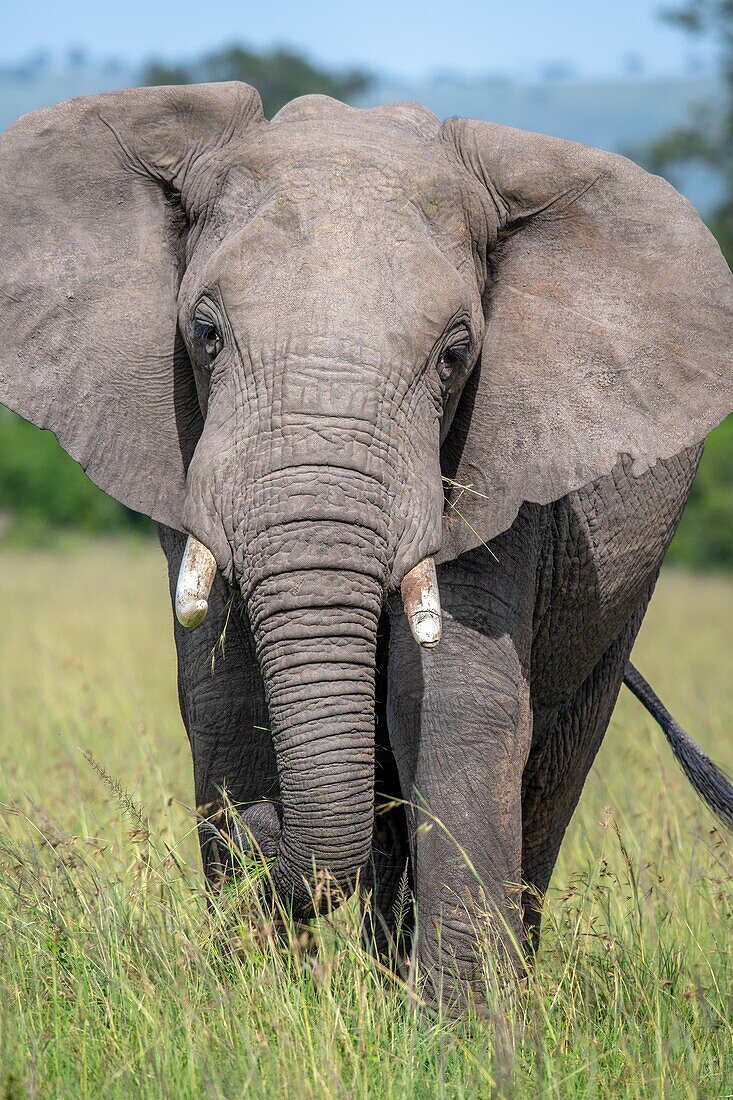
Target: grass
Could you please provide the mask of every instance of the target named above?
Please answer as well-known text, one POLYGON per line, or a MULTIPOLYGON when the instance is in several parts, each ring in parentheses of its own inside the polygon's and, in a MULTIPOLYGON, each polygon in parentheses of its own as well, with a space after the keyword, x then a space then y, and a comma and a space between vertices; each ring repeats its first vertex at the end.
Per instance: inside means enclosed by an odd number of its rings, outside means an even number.
MULTIPOLYGON (((420 1010, 419 987, 388 979, 359 945, 353 905, 319 922, 310 938, 293 934, 285 944, 274 939, 256 911, 253 886, 245 882, 214 911, 206 912, 193 829, 189 751, 177 711, 172 643, 162 556, 147 546, 96 545, 65 557, 5 550, 0 558, 0 805, 0 1097, 380 1097, 721 1097, 733 1095, 732 847, 678 772, 661 733, 627 693, 622 698, 562 850, 550 894, 542 950, 526 988, 501 988, 487 969, 488 1017, 457 1022, 420 1010)), ((730 628, 733 610, 733 580, 668 573, 663 577, 635 652, 637 663, 681 721, 721 763, 731 766, 733 715, 730 628)))

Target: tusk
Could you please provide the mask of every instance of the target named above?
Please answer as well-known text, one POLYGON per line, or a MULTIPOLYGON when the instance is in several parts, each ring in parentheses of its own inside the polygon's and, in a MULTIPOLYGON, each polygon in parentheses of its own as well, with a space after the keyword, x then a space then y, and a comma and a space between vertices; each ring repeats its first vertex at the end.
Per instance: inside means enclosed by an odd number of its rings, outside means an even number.
POLYGON ((442 615, 435 563, 432 556, 424 559, 405 575, 401 585, 401 591, 404 609, 415 641, 423 648, 434 648, 440 640, 442 629, 442 615))
POLYGON ((215 558, 204 545, 192 536, 188 536, 178 576, 175 601, 175 609, 178 620, 184 627, 194 628, 202 622, 208 611, 208 600, 217 568, 215 558))

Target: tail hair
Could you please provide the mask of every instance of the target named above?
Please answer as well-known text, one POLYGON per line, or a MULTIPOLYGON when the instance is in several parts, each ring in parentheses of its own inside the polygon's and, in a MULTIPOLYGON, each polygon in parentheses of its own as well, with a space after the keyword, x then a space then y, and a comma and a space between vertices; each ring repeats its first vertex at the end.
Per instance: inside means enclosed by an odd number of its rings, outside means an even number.
POLYGON ((676 721, 638 670, 629 661, 623 681, 661 727, 680 767, 696 792, 722 824, 733 832, 733 783, 723 770, 711 760, 703 750, 676 721))

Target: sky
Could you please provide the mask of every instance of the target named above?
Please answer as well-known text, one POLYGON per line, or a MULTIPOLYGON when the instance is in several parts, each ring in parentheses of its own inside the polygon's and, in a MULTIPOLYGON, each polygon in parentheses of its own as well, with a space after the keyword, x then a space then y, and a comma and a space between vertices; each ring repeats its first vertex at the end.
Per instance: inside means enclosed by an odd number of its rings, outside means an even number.
POLYGON ((660 8, 674 6, 674 0, 453 0, 243 0, 26 0, 0 0, 0 63, 15 63, 37 51, 49 51, 55 58, 80 47, 93 56, 137 63, 153 55, 167 59, 190 58, 236 39, 262 49, 283 43, 298 48, 315 60, 333 67, 359 65, 378 72, 414 79, 440 72, 458 73, 468 77, 490 73, 537 76, 550 64, 570 67, 579 77, 607 76, 639 68, 649 74, 680 74, 711 65, 712 50, 659 20, 660 8))

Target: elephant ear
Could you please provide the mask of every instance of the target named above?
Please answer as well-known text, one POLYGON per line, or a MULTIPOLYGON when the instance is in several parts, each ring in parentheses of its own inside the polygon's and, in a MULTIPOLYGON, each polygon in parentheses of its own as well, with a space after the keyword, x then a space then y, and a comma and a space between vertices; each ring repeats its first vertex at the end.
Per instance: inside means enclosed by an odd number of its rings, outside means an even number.
POLYGON ((100 487, 127 505, 173 527, 180 527, 186 468, 202 426, 191 367, 177 330, 177 295, 183 267, 187 231, 210 156, 263 117, 258 94, 244 83, 140 89, 73 100, 25 117, 0 136, 0 401, 41 428, 49 428, 100 487))
POLYGON ((486 259, 488 274, 485 298, 486 330, 480 361, 464 391, 442 455, 444 473, 452 482, 441 558, 447 560, 510 527, 523 501, 549 503, 611 471, 621 456, 629 456, 636 475, 703 439, 733 408, 733 279, 719 248, 691 205, 668 184, 624 158, 567 141, 471 120, 451 120, 443 126, 443 137, 470 175, 469 189, 479 185, 484 225, 473 227, 475 239, 486 238, 486 219, 493 244, 486 259))

